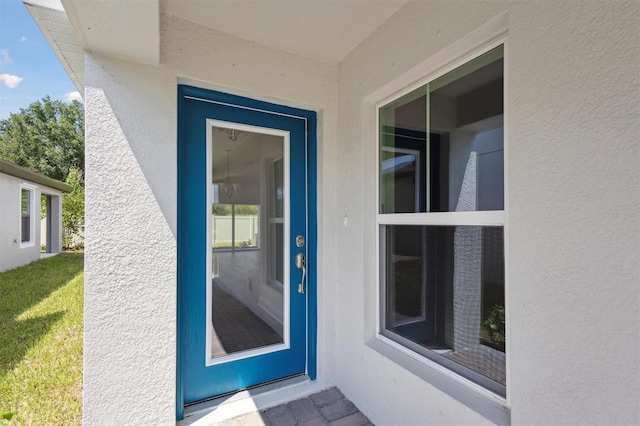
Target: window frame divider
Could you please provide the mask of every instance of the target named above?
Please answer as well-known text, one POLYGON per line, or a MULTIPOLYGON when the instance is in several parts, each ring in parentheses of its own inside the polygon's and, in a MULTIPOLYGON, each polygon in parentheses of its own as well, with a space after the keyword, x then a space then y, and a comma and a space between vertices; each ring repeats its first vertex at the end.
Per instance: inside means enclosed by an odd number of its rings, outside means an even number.
POLYGON ((492 210, 490 211, 473 211, 451 212, 402 213, 378 214, 377 219, 378 225, 423 225, 446 226, 504 226, 504 210, 492 210))

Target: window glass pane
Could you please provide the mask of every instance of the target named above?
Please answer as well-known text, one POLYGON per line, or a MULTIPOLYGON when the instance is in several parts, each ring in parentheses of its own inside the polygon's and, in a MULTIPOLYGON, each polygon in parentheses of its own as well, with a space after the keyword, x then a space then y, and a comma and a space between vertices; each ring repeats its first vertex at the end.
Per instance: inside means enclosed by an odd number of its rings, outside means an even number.
POLYGON ((284 282, 284 221, 283 221, 285 206, 284 202, 285 188, 285 169, 284 158, 274 159, 270 164, 270 207, 269 230, 271 238, 269 272, 272 284, 281 289, 284 282))
POLYGON ((22 189, 21 192, 21 242, 27 242, 31 241, 31 190, 26 189, 22 189))
POLYGON ((275 281, 281 284, 284 283, 284 260, 283 256, 284 250, 284 224, 280 223, 275 223, 274 226, 275 250, 272 261, 275 272, 275 276, 273 277, 275 281))
POLYGON ((427 211, 425 187, 427 180, 427 163, 428 157, 427 144, 427 86, 416 90, 380 109, 380 213, 398 213, 421 212, 427 211))
POLYGON ((274 205, 273 210, 273 217, 278 218, 282 218, 284 215, 284 160, 282 158, 273 162, 273 201, 274 205))
POLYGON ((234 219, 234 248, 256 248, 258 245, 258 238, 259 234, 258 229, 259 221, 259 217, 258 213, 259 209, 259 205, 238 204, 240 205, 234 205, 235 212, 234 219))
POLYGON ((436 212, 504 210, 503 152, 503 52, 500 46, 387 105, 380 109, 380 213, 436 212))
POLYGON ((381 227, 382 296, 383 300, 383 334, 400 339, 401 343, 449 367, 457 365, 460 373, 485 385, 484 381, 497 384, 493 390, 503 394, 505 385, 504 258, 503 228, 475 226, 431 226, 387 225, 381 227))
POLYGON ((213 211, 212 220, 212 248, 216 249, 241 248, 257 248, 259 236, 259 205, 241 204, 220 204, 214 202, 212 207, 213 211))
POLYGON ((232 210, 233 206, 229 204, 222 204, 214 203, 212 207, 212 249, 231 248, 233 243, 233 235, 232 229, 233 225, 232 210))
POLYGON ((30 190, 25 189, 21 189, 21 212, 22 216, 29 216, 30 212, 30 190))

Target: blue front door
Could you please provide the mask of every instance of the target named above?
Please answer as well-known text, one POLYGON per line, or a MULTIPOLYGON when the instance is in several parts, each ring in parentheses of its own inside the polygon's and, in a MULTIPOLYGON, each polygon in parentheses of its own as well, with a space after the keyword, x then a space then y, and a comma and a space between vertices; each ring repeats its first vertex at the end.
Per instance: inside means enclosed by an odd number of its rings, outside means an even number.
POLYGON ((315 377, 315 276, 313 272, 315 255, 315 113, 188 86, 179 86, 178 136, 178 365, 177 416, 181 419, 184 405, 267 382, 302 374, 315 377))

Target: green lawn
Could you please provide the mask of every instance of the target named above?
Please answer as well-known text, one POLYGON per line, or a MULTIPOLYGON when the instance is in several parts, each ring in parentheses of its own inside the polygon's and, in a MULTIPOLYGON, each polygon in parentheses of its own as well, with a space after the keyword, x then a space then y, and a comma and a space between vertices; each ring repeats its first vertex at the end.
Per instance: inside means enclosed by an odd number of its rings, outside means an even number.
POLYGON ((63 253, 57 256, 38 261, 0 274, 0 424, 33 425, 58 425, 81 424, 83 301, 83 253, 63 253), (11 421, 2 420, 2 416, 9 417, 6 413, 13 413, 11 421))

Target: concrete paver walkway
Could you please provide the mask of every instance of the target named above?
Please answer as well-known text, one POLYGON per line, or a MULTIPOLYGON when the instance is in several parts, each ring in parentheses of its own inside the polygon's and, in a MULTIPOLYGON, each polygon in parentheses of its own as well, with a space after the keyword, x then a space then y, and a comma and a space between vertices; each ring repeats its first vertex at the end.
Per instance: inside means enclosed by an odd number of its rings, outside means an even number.
POLYGON ((325 425, 340 426, 357 426, 372 425, 365 415, 335 387, 265 410, 249 413, 226 421, 220 424, 226 426, 258 426, 262 425, 273 426, 321 426, 325 425))

